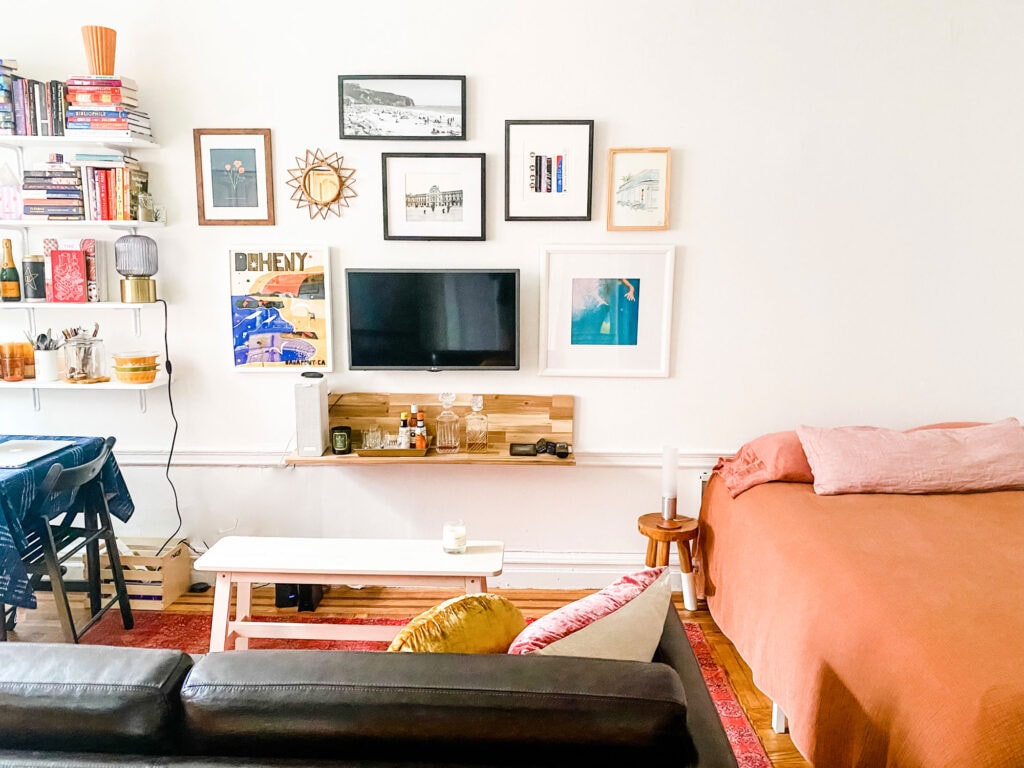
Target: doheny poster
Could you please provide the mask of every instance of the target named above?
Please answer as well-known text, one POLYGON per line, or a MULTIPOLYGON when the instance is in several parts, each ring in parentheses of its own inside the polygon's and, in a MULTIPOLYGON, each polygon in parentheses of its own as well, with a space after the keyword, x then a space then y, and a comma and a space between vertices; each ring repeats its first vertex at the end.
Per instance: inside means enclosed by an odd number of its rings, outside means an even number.
POLYGON ((231 273, 231 298, 234 368, 239 371, 330 371, 332 366, 331 340, 329 252, 326 246, 261 248, 239 247, 230 249, 231 273))

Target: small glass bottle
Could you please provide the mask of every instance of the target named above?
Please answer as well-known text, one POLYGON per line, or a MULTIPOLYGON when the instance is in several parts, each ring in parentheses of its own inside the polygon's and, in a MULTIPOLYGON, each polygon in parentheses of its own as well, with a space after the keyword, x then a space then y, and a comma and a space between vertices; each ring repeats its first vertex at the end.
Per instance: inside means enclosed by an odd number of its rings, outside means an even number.
POLYGON ((459 428, 460 424, 459 416, 451 409, 456 397, 454 393, 446 392, 439 395, 443 410, 437 417, 436 426, 436 449, 439 454, 453 454, 458 452, 460 444, 459 428))
POLYGON ((428 447, 424 413, 420 411, 416 413, 416 420, 415 430, 410 426, 410 431, 412 447, 418 449, 425 449, 428 447))
POLYGON ((401 419, 398 434, 398 449, 408 449, 411 447, 410 438, 410 430, 408 422, 409 418, 409 412, 401 412, 401 419))
POLYGON ((488 418, 483 412, 483 396, 474 394, 471 398, 472 413, 465 415, 466 451, 472 453, 483 453, 487 451, 488 445, 488 418))

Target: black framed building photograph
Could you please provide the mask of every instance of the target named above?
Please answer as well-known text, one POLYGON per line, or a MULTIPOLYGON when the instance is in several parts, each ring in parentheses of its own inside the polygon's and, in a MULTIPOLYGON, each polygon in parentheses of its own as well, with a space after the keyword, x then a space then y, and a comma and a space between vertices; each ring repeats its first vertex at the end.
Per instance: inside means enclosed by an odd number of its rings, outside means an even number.
POLYGON ((505 221, 545 220, 591 220, 591 211, 594 128, 594 120, 505 120, 505 221))
POLYGON ((486 155, 482 153, 383 153, 382 158, 383 226, 385 240, 482 240, 486 239, 485 214, 486 155))
POLYGON ((466 77, 437 75, 338 75, 338 88, 340 139, 423 140, 466 140, 466 77))

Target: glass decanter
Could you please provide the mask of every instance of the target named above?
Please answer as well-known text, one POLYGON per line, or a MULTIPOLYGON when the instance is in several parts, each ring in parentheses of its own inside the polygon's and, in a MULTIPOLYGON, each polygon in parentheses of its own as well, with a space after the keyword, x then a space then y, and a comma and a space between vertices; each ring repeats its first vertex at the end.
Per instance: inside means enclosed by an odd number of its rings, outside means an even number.
POLYGON ((458 452, 460 444, 460 437, 459 433, 460 417, 451 409, 456 397, 455 393, 445 392, 438 395, 443 409, 436 419, 436 450, 438 454, 452 454, 458 452))
POLYGON ((472 453, 483 453, 487 451, 488 445, 488 418, 483 412, 483 395, 473 395, 471 399, 471 413, 465 416, 466 451, 472 453))

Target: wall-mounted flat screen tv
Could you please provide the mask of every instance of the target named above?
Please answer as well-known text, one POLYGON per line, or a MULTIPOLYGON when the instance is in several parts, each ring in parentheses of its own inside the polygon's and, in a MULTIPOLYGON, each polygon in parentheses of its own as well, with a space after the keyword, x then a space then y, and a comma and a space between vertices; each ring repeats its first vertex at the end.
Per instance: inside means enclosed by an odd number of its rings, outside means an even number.
POLYGON ((461 370, 470 369, 519 370, 519 334, 520 274, 519 269, 346 269, 346 291, 348 318, 349 368, 355 370, 461 370))

